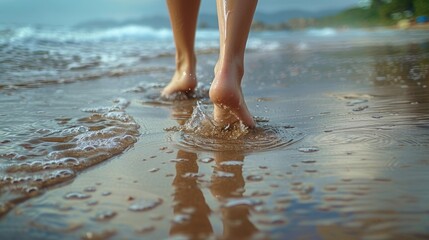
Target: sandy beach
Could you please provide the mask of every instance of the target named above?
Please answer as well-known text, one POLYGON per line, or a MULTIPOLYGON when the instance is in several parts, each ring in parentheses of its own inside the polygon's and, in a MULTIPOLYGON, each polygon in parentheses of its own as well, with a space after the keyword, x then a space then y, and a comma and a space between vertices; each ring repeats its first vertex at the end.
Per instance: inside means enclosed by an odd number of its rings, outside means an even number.
POLYGON ((151 67, 128 75, 116 70, 95 79, 73 81, 69 84, 60 82, 4 85, 0 88, 2 128, 1 160, 12 164, 2 165, 0 239, 270 239, 427 239, 429 235, 428 147, 429 143, 429 34, 426 41, 398 41, 394 44, 367 44, 365 39, 356 40, 354 46, 341 40, 326 47, 317 48, 305 44, 290 46, 286 42, 280 50, 269 51, 247 50, 243 90, 250 110, 258 122, 256 130, 234 129, 213 133, 207 124, 212 108, 207 93, 217 56, 209 51, 200 51, 198 66, 199 85, 196 100, 162 101, 158 93, 169 80, 174 67, 174 56, 168 55, 148 60, 142 59, 140 64, 151 67), (43 163, 24 165, 18 162, 30 161, 32 157, 53 159, 50 167, 43 163), (53 124, 69 131, 47 131, 53 124), (13 135, 13 131, 23 131, 23 137, 13 135), (52 178, 51 171, 60 171, 52 178))

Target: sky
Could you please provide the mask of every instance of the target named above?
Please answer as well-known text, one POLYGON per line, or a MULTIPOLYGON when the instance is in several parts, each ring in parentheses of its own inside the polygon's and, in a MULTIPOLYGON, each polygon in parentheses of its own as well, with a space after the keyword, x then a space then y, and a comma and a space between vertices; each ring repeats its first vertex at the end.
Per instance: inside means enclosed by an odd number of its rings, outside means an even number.
MULTIPOLYGON (((165 0, 0 0, 0 24, 16 23, 21 24, 43 24, 66 25, 71 25, 94 20, 106 19, 115 20, 135 19, 147 16, 162 15, 167 17, 167 12, 165 0)), ((339 9, 357 5, 361 0, 259 0, 257 11, 264 12, 273 12, 283 10, 302 10, 315 11, 333 9, 339 9)), ((216 14, 215 0, 202 0, 200 12, 216 14)))

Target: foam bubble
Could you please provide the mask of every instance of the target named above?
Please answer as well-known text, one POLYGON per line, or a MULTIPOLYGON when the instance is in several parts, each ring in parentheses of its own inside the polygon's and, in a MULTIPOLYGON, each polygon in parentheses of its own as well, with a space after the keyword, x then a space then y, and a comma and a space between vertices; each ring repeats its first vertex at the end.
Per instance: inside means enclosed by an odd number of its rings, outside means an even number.
MULTIPOLYGON (((89 111, 89 116, 78 119, 67 118, 67 121, 61 121, 61 128, 37 133, 34 137, 21 143, 22 149, 18 152, 5 153, 1 157, 10 159, 7 164, 3 164, 0 169, 4 177, 0 179, 1 187, 7 186, 16 193, 15 197, 32 195, 45 188, 69 181, 76 176, 76 172, 94 165, 122 152, 137 141, 139 125, 124 110, 130 102, 122 98, 114 100, 113 106, 101 108, 95 112, 89 111)), ((64 197, 68 199, 79 199, 83 197, 76 193, 72 193, 64 197)), ((1 203, 8 207, 7 201, 14 199, 3 199, 1 203)))
POLYGON ((240 206, 246 206, 251 207, 255 206, 260 205, 263 203, 262 200, 251 198, 241 198, 237 199, 229 199, 225 204, 224 202, 223 207, 228 208, 240 206))
POLYGON ((223 166, 242 166, 244 164, 243 161, 223 161, 225 162, 221 162, 220 165, 223 166))
POLYGON ((224 178, 230 178, 235 177, 235 174, 233 173, 221 171, 216 171, 214 175, 217 177, 224 178))
POLYGON ((69 200, 78 200, 87 199, 91 197, 91 195, 85 193, 77 192, 70 192, 64 195, 65 200, 66 199, 69 200))
POLYGON ((162 199, 158 198, 156 199, 146 199, 140 200, 130 205, 128 209, 131 211, 135 212, 139 212, 148 211, 153 209, 163 203, 162 199))

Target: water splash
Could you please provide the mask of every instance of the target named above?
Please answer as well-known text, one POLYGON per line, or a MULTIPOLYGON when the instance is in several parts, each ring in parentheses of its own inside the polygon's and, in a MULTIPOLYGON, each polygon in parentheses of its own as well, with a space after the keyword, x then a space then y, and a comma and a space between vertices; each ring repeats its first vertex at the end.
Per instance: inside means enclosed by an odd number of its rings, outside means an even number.
POLYGON ((124 90, 124 92, 129 92, 142 93, 144 97, 140 104, 151 106, 166 106, 173 107, 174 110, 172 115, 175 119, 176 111, 179 119, 180 117, 181 119, 182 111, 187 112, 187 109, 191 109, 192 112, 192 107, 196 100, 200 100, 205 101, 209 98, 209 90, 210 86, 205 84, 199 83, 197 87, 191 92, 184 93, 180 92, 174 93, 170 95, 166 96, 161 96, 161 91, 166 85, 162 83, 140 83, 139 85, 129 89, 124 90))
POLYGON ((181 147, 193 150, 220 151, 239 151, 243 152, 258 151, 264 151, 284 147, 294 143, 302 139, 303 134, 296 131, 290 126, 270 126, 265 119, 261 122, 257 121, 258 125, 255 129, 250 129, 240 122, 233 123, 226 126, 218 126, 214 120, 208 106, 198 101, 191 115, 184 125, 177 127, 173 127, 165 130, 172 132, 172 140, 181 147))

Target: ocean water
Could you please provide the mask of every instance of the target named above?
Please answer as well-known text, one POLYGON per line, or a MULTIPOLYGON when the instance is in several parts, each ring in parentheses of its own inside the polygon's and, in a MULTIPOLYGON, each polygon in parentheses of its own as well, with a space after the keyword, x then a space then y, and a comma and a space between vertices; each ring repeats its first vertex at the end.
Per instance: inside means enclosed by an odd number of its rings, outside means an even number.
MULTIPOLYGON (((294 220, 286 227, 288 211, 286 205, 296 206, 290 220, 305 218, 304 224, 325 226, 340 222, 338 215, 345 214, 352 228, 378 221, 375 216, 381 212, 387 223, 369 231, 370 237, 383 238, 382 229, 396 227, 406 233, 427 234, 427 216, 421 216, 400 199, 419 202, 418 209, 427 214, 427 190, 418 183, 429 180, 423 170, 427 168, 428 125, 429 33, 421 30, 400 31, 383 29, 361 30, 314 29, 291 32, 252 32, 247 47, 247 72, 244 88, 252 112, 257 114, 258 127, 254 132, 237 126, 231 132, 213 127, 200 128, 210 119, 210 104, 207 93, 218 51, 218 32, 214 29, 200 29, 196 38, 196 51, 199 58, 197 75, 201 83, 197 90, 197 101, 170 102, 159 99, 159 92, 174 71, 174 46, 171 30, 136 25, 105 28, 73 28, 46 26, 0 26, 0 215, 19 218, 20 214, 8 214, 23 202, 72 183, 85 170, 101 165, 116 157, 124 155, 137 144, 149 154, 144 160, 154 157, 156 151, 166 154, 165 141, 179 149, 176 161, 177 181, 169 188, 180 193, 182 182, 203 186, 193 190, 218 192, 225 210, 249 206, 262 214, 258 222, 274 235, 285 236, 287 230, 297 237, 304 232, 294 231, 294 220), (211 156, 199 157, 199 162, 210 164, 216 162, 214 180, 222 179, 208 187, 195 179, 204 178, 186 168, 187 164, 195 169, 197 153, 220 155, 219 165, 211 156), (406 174, 405 181, 397 183, 404 193, 395 192, 393 184, 389 185, 387 194, 378 194, 384 187, 377 185, 399 181, 402 172, 406 174), (391 204, 385 210, 381 205, 390 195, 401 208, 398 214, 390 214, 391 204), (271 190, 273 198, 263 200, 277 202, 268 207, 253 197, 267 197, 266 188, 271 190), (383 177, 371 176, 373 168, 394 169, 383 177), (242 194, 244 182, 260 184, 252 189, 254 195, 242 194), (274 159, 263 164, 242 160, 261 156, 274 159), (265 208, 280 207, 280 214, 275 208, 267 211, 279 214, 278 220, 264 214, 265 208), (223 181, 232 186, 226 193, 219 187, 223 181), (294 194, 276 191, 278 184, 294 194), (171 109, 171 115, 160 113, 157 109, 171 109), (276 175, 266 173, 268 167, 277 170, 276 175), (351 175, 346 174, 350 165, 356 169, 351 175), (281 165, 283 156, 291 161, 281 165), (330 167, 341 169, 341 173, 333 172, 330 167), (171 122, 156 121, 171 117, 171 122), (413 191, 403 190, 408 183, 413 191), (406 223, 406 216, 412 217, 413 221, 406 223), (224 179, 234 179, 233 185, 224 179), (417 165, 421 169, 412 174, 417 165), (167 140, 157 135, 168 135, 167 140), (307 201, 315 193, 314 200, 307 201)), ((168 209, 166 196, 157 197, 130 206, 130 212, 147 211, 163 205, 168 209)), ((65 200, 87 200, 94 191, 87 189, 83 193, 75 192, 63 195, 65 200)), ((116 218, 116 212, 104 212, 95 218, 102 221, 116 218)), ((160 163, 147 171, 155 174, 160 171, 160 163)), ((172 222, 187 222, 177 215, 172 222)), ((35 215, 43 213, 44 204, 40 210, 34 209, 35 215)), ((312 236, 319 235, 312 229, 312 236)))
MULTIPOLYGON (((59 83, 67 83, 97 79, 104 77, 137 74, 153 71, 162 70, 159 66, 151 64, 150 59, 174 56, 175 51, 171 31, 167 29, 154 29, 150 27, 133 25, 127 26, 95 29, 36 26, 0 26, 0 68, 1 78, 0 89, 11 89, 25 87, 35 87, 41 85, 59 83)), ((247 44, 248 51, 304 50, 317 50, 325 48, 347 48, 351 46, 397 45, 412 42, 421 42, 427 38, 425 31, 401 32, 397 31, 381 30, 371 32, 363 30, 351 30, 340 32, 334 29, 326 28, 292 32, 260 32, 252 33, 247 44)), ((211 29, 204 29, 197 32, 196 49, 197 53, 216 53, 219 43, 217 30, 211 29)))

